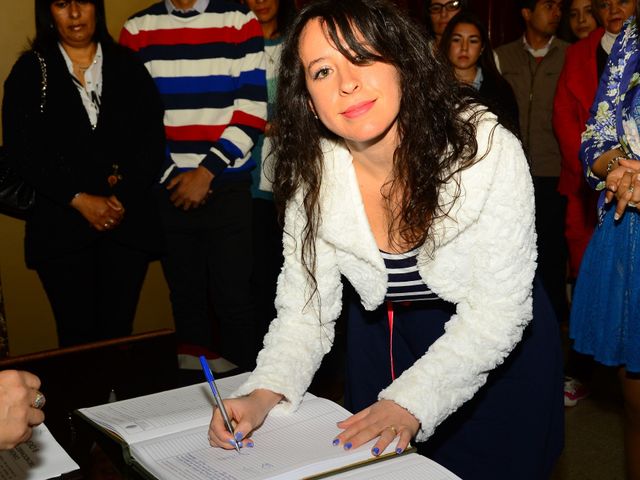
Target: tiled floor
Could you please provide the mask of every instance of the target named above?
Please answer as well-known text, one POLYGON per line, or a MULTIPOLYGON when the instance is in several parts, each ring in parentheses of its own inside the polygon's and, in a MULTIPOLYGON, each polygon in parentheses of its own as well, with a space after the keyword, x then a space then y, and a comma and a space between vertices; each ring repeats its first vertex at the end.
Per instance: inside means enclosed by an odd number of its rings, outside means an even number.
POLYGON ((551 480, 624 480, 623 419, 622 396, 616 374, 615 369, 600 367, 595 372, 592 384, 592 394, 587 398, 579 402, 577 406, 565 409, 565 429, 566 433, 565 448, 551 480))

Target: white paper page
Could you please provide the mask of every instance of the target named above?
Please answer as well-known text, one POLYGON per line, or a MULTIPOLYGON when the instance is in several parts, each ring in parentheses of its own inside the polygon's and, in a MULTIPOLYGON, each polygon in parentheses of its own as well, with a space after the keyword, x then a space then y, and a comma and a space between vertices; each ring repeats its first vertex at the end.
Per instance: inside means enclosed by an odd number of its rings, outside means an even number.
POLYGON ((0 452, 0 480, 44 480, 61 475, 79 469, 79 467, 55 439, 45 425, 42 424, 34 428, 31 439, 11 450, 0 452))
POLYGON ((241 449, 240 455, 234 450, 225 450, 211 447, 208 442, 207 433, 208 427, 201 427, 167 437, 141 442, 131 447, 131 455, 155 476, 161 479, 208 480, 282 479, 299 478, 354 463, 371 457, 370 450, 375 440, 355 450, 346 451, 340 446, 332 446, 332 440, 341 431, 335 424, 351 415, 345 409, 327 399, 316 398, 305 400, 297 412, 289 415, 276 416, 270 415, 263 426, 252 435, 256 447, 241 449))
MULTIPOLYGON (((132 444, 141 440, 162 436, 182 430, 209 424, 215 402, 208 383, 205 382, 198 384, 135 398, 78 410, 95 422, 116 433, 128 443, 132 444)), ((228 397, 245 381, 249 374, 245 373, 215 381, 222 398, 228 397)))
POLYGON ((431 460, 423 456, 414 453, 412 454, 402 455, 397 458, 374 464, 365 466, 355 470, 332 476, 331 479, 348 480, 461 480, 460 478, 442 466, 431 460))

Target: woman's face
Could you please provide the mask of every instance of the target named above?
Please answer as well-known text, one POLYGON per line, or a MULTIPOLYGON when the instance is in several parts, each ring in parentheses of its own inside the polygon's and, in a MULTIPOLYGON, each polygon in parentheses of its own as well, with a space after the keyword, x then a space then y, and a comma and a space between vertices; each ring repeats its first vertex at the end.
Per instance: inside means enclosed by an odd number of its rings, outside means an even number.
POLYGON ((430 16, 433 31, 438 39, 441 37, 448 23, 461 9, 461 4, 459 0, 432 0, 428 8, 430 16))
POLYGON ((362 65, 354 65, 330 43, 325 33, 325 29, 319 19, 315 19, 306 24, 300 36, 299 47, 300 60, 304 69, 306 86, 311 99, 311 106, 322 123, 332 132, 345 140, 350 149, 360 150, 374 145, 388 142, 395 143, 397 139, 397 118, 399 113, 401 97, 400 79, 395 66, 381 62, 373 62, 362 65))
POLYGON ((51 14, 61 43, 70 47, 77 48, 86 47, 92 43, 96 27, 95 14, 95 5, 87 0, 56 0, 51 3, 50 8, 51 14))
POLYGON ((277 15, 279 6, 279 0, 245 0, 245 4, 249 7, 256 16, 260 23, 269 23, 277 19, 277 15))
POLYGON ((467 23, 459 23, 454 28, 451 37, 451 41, 449 49, 449 60, 456 69, 463 70, 475 68, 482 52, 483 48, 481 33, 475 25, 467 23))
POLYGON ((569 22, 570 28, 574 35, 579 39, 587 37, 597 26, 595 18, 592 13, 591 0, 573 0, 569 10, 569 22))
POLYGON ((598 0, 596 4, 599 16, 605 29, 611 33, 618 34, 622 29, 624 21, 630 16, 635 14, 636 6, 635 0, 598 0))

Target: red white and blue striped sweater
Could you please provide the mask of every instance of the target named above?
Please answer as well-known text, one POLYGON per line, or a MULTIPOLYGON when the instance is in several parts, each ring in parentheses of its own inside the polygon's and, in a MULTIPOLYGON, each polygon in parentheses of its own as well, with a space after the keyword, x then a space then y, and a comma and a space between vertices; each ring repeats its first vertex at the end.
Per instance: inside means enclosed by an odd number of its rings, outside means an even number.
POLYGON ((165 107, 164 120, 169 156, 162 182, 179 171, 203 165, 217 177, 234 178, 249 178, 249 171, 255 166, 250 159, 250 152, 259 134, 263 132, 267 114, 267 95, 265 73, 264 43, 261 28, 255 16, 244 6, 225 0, 212 0, 203 13, 187 17, 169 14, 163 1, 157 3, 134 15, 124 24, 119 42, 137 52, 156 83, 165 107))

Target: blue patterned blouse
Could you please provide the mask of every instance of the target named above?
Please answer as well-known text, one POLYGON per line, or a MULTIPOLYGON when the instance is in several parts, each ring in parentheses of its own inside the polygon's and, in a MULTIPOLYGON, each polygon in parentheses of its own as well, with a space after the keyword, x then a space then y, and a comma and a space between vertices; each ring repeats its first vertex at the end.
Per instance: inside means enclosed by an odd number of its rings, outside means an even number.
POLYGON ((582 142, 580 156, 583 162, 587 181, 592 188, 602 191, 598 206, 601 219, 603 215, 604 192, 605 183, 592 172, 591 168, 596 159, 602 154, 614 148, 621 148, 628 158, 640 160, 640 134, 638 128, 640 120, 640 56, 638 34, 635 17, 630 17, 626 22, 621 33, 616 40, 613 47, 599 85, 595 100, 591 108, 591 116, 582 135, 582 142))

